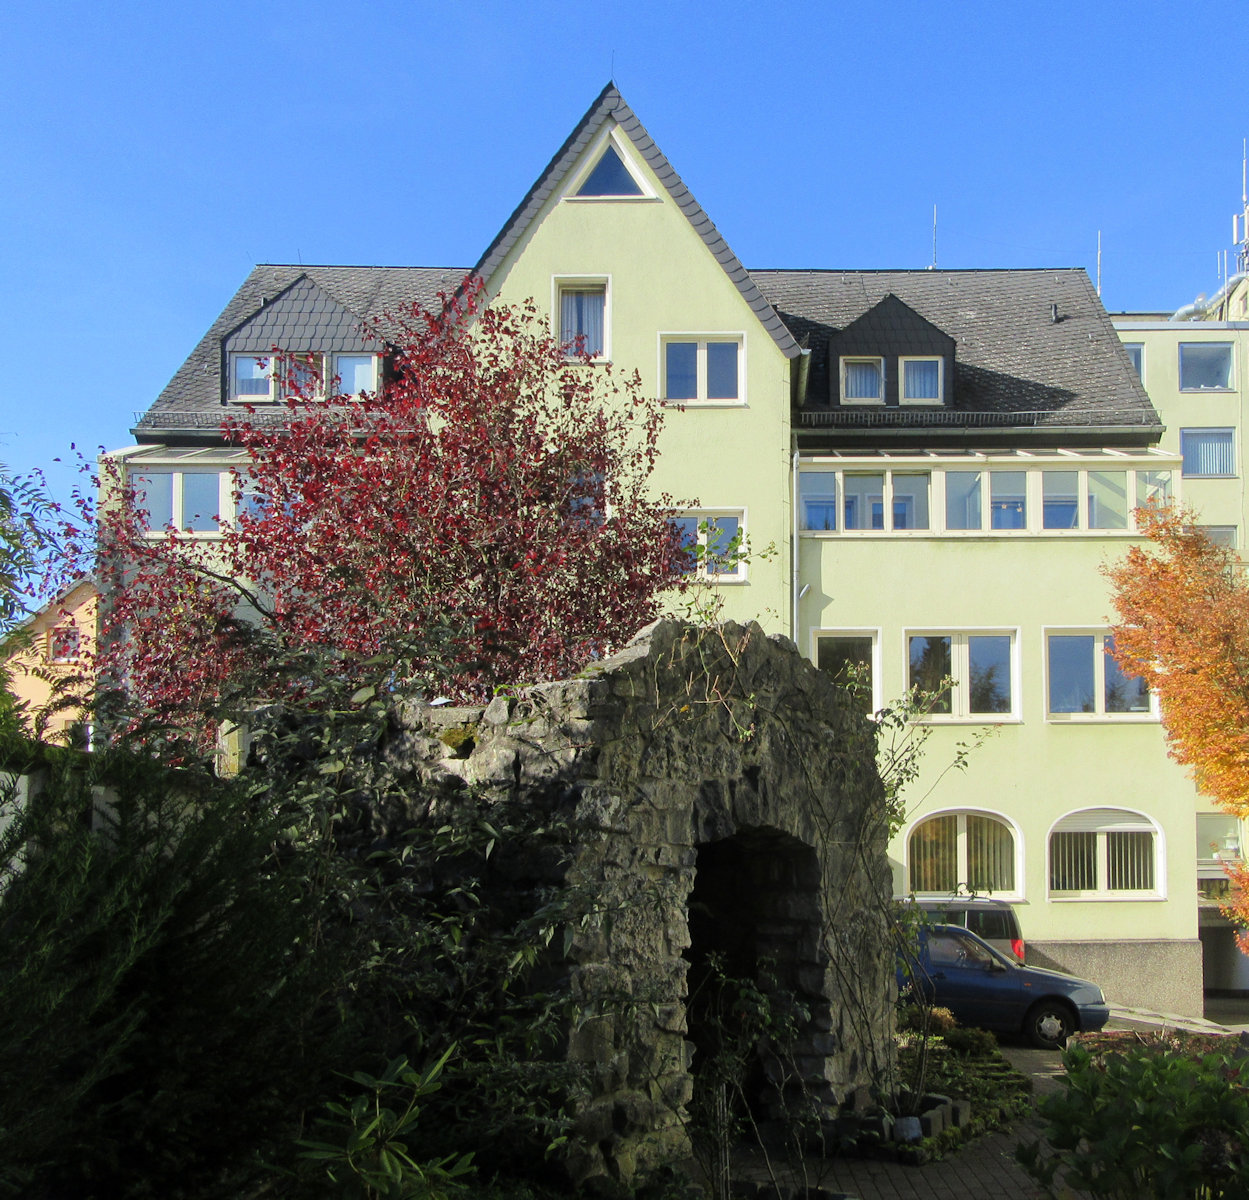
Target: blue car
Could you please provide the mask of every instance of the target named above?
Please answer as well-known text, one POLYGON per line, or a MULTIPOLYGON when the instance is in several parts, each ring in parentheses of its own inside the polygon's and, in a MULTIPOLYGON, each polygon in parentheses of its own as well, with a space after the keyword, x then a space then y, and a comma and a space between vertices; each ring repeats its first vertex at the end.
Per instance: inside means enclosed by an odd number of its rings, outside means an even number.
POLYGON ((969 931, 954 925, 934 925, 919 928, 918 958, 913 950, 899 954, 897 974, 900 993, 908 987, 930 1003, 949 1009, 961 1024, 1003 1032, 1022 1033, 1040 1048, 1060 1048, 1072 1032, 1100 1030, 1109 1019, 1109 1009, 1098 985, 1063 973, 1016 964, 969 931))

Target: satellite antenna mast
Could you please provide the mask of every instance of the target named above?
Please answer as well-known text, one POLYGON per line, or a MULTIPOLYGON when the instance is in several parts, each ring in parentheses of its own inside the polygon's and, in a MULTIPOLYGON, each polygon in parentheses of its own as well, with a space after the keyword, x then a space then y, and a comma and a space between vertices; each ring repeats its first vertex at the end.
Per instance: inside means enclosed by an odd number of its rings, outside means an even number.
POLYGON ((934 202, 933 213, 932 250, 932 258, 929 270, 935 270, 937 266, 937 233, 938 213, 937 206, 934 202))
POLYGON ((1233 217, 1233 244, 1237 246, 1237 273, 1249 272, 1249 139, 1242 139, 1242 211, 1239 217, 1233 217))
POLYGON ((1101 296, 1101 275, 1102 253, 1102 232, 1099 228, 1097 232, 1097 248, 1096 271, 1096 292, 1099 297, 1101 296))

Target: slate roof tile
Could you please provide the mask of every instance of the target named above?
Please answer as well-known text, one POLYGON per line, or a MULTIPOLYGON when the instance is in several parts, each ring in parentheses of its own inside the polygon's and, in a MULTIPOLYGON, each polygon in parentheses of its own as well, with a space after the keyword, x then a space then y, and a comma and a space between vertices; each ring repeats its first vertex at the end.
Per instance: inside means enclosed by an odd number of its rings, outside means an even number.
POLYGON ((366 345, 359 333, 365 322, 399 313, 414 302, 436 307, 439 293, 453 294, 467 273, 462 268, 266 265, 256 266, 133 431, 140 441, 154 441, 168 434, 216 429, 230 410, 225 406, 223 384, 229 350, 262 354, 277 346, 293 350, 348 350, 366 345), (285 305, 274 308, 275 321, 270 325, 264 315, 269 304, 284 296, 308 307, 297 320, 285 305), (319 303, 320 313, 315 324, 305 318, 319 303))
POLYGON ((812 351, 809 403, 816 407, 835 407, 835 366, 828 361, 828 340, 891 294, 955 340, 956 372, 952 408, 991 412, 1051 411, 1083 425, 1161 424, 1085 272, 1081 269, 1007 269, 952 271, 860 271, 754 270, 751 276, 794 332, 812 351))

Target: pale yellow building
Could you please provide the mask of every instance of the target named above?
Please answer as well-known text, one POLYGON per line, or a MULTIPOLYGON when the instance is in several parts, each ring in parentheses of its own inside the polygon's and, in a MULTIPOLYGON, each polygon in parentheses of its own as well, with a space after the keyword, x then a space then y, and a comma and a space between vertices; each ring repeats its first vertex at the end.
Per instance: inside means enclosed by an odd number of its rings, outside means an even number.
MULTIPOLYGON (((1180 495, 1181 461, 1083 270, 980 271, 746 270, 614 87, 603 90, 472 269, 493 297, 536 301, 559 339, 640 374, 644 388, 670 404, 654 486, 695 502, 676 518, 691 538, 743 537, 751 553, 745 564, 704 570, 730 618, 755 618, 830 671, 854 662, 869 680, 872 708, 952 676, 934 714, 925 767, 891 847, 895 893, 937 895, 968 887, 1015 904, 1032 959, 1096 978, 1114 1001, 1198 1014, 1202 997, 1193 788, 1167 756, 1155 704, 1137 681, 1121 677, 1106 650, 1111 608, 1101 567, 1138 539, 1132 511, 1145 498, 1180 495), (950 769, 967 740, 979 742, 962 769, 950 769)), ((459 284, 466 270, 269 265, 257 267, 135 429, 136 445, 122 453, 154 506, 154 519, 210 536, 218 515, 229 517, 229 452, 220 444, 219 423, 239 406, 279 400, 268 361, 274 347, 324 356, 326 372, 370 389, 382 376, 385 352, 363 337, 360 323, 404 301, 431 301, 459 284)))
MULTIPOLYGON (((1249 207, 1236 224, 1244 239, 1237 246, 1237 268, 1210 297, 1202 297, 1171 312, 1125 312, 1113 314, 1113 323, 1165 426, 1160 445, 1180 457, 1184 504, 1195 512, 1198 524, 1217 542, 1230 548, 1244 561, 1249 533, 1249 495, 1246 488, 1246 464, 1249 460, 1249 423, 1245 418, 1245 400, 1249 392, 1249 207)), ((1242 822, 1216 808, 1208 798, 1197 795, 1194 812, 1198 882, 1197 901, 1207 991, 1249 993, 1249 962, 1235 944, 1233 927, 1218 907, 1228 890, 1224 862, 1241 860, 1244 834, 1242 822)))

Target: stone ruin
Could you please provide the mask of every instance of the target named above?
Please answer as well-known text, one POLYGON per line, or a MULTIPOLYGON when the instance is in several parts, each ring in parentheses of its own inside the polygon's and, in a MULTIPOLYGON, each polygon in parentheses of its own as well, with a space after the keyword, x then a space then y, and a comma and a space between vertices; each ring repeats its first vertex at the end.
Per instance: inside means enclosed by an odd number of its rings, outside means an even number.
POLYGON ((568 1168, 585 1186, 632 1179, 688 1155, 687 1113, 707 1032, 691 995, 714 953, 728 974, 797 1000, 798 1031, 783 1065, 762 1043, 748 1082, 752 1112, 760 1123, 780 1120, 798 1104, 828 1118, 851 1096, 880 1081, 891 1060, 893 958, 885 915, 891 891, 883 797, 868 719, 785 638, 768 638, 757 624, 700 627, 664 620, 574 679, 537 686, 477 709, 407 705, 391 753, 417 766, 426 793, 483 806, 517 800, 568 823, 574 848, 553 882, 589 887, 598 897, 598 918, 572 930, 558 965, 585 1015, 568 1032, 564 1053, 586 1069, 590 1091, 580 1104, 568 1168))

